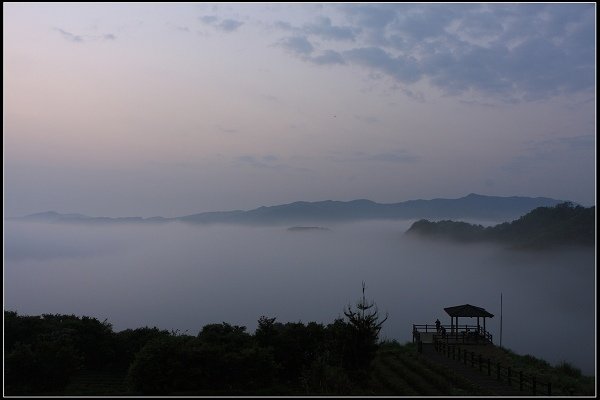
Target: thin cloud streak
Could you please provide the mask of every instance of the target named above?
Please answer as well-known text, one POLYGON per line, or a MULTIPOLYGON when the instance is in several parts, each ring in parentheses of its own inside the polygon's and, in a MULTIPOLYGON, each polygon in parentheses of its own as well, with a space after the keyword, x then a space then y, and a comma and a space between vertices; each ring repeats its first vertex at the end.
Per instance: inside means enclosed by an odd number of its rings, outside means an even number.
POLYGON ((213 15, 206 15, 198 18, 201 22, 205 24, 213 27, 221 31, 229 33, 238 30, 245 22, 237 20, 231 19, 226 19, 220 20, 217 16, 213 15))
POLYGON ((84 35, 74 34, 60 28, 52 28, 56 31, 60 33, 63 38, 71 42, 78 43, 82 43, 92 41, 104 40, 113 41, 117 39, 117 36, 111 33, 104 34, 100 35, 84 35))

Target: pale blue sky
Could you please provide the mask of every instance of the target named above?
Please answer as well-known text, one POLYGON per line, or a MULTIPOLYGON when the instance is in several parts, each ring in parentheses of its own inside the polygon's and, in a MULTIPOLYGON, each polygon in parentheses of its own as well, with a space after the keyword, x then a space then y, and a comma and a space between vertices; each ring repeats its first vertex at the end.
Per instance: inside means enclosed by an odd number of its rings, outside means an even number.
POLYGON ((369 199, 380 202, 395 202, 418 198, 459 197, 472 192, 493 195, 545 196, 595 205, 595 76, 595 4, 190 4, 4 4, 4 213, 13 216, 48 210, 110 216, 175 216, 204 211, 241 209, 297 201, 369 199))

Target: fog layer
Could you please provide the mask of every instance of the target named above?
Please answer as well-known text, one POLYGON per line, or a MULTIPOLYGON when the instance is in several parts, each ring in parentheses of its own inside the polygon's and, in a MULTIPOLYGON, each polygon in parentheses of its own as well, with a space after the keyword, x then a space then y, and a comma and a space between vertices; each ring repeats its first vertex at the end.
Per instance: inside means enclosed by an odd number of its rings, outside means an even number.
MULTIPOLYGON (((403 342, 411 340, 412 324, 432 323, 437 318, 449 324, 450 318, 442 308, 467 303, 485 308, 496 317, 485 321, 497 345, 500 339, 500 294, 503 294, 503 345, 518 353, 541 357, 554 364, 564 360, 572 363, 589 375, 595 372, 595 262, 593 250, 567 250, 559 252, 517 252, 490 245, 458 245, 407 238, 403 234, 413 221, 369 221, 359 223, 328 225, 331 231, 287 231, 286 227, 197 226, 178 223, 158 225, 77 226, 11 222, 5 225, 5 310, 15 310, 21 314, 61 313, 92 316, 112 323, 115 330, 151 326, 195 334, 206 324, 222 322, 247 326, 250 333, 255 329, 260 316, 276 317, 279 322, 295 321, 328 323, 341 316, 345 306, 356 303, 361 294, 361 282, 366 281, 366 296, 375 301, 381 313, 390 313, 381 336, 403 342)), ((458 323, 476 323, 475 319, 463 318, 458 323)))

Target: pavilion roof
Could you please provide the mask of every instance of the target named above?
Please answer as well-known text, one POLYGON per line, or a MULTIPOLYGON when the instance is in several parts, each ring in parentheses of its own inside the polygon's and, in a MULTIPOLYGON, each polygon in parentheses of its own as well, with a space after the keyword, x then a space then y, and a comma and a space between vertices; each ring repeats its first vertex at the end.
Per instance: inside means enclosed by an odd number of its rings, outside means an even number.
POLYGON ((452 317, 487 317, 492 318, 494 315, 490 313, 483 308, 474 306, 469 304, 459 305, 460 306, 448 307, 444 308, 448 315, 452 317))

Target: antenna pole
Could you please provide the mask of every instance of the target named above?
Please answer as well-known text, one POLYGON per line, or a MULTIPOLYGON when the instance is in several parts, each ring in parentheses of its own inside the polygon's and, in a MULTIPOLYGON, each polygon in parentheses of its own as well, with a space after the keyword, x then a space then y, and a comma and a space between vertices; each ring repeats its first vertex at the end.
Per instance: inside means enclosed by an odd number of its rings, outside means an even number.
POLYGON ((502 293, 501 294, 501 306, 500 323, 500 346, 502 349, 502 331, 503 315, 503 311, 502 313, 503 308, 503 304, 502 293))

